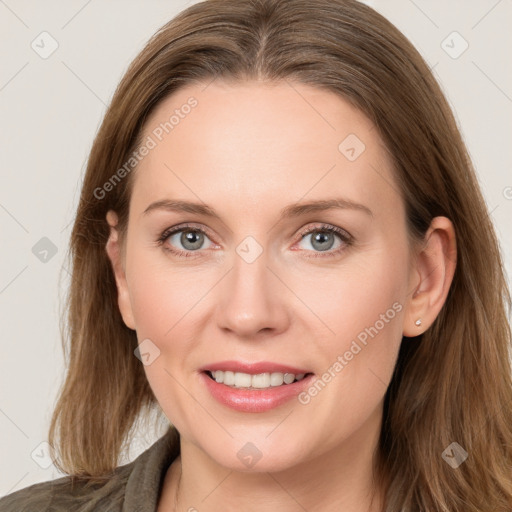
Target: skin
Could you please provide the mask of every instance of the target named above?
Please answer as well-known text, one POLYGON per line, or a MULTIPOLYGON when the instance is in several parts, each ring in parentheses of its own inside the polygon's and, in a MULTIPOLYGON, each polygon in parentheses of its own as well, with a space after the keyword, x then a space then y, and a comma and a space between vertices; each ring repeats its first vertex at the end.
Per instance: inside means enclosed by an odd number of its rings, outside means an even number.
POLYGON ((139 342, 148 338, 160 349, 160 356, 143 368, 163 412, 181 433, 181 454, 168 469, 158 511, 222 511, 229 510, 294 512, 299 510, 361 512, 382 510, 382 490, 372 484, 372 465, 382 421, 383 400, 395 365, 402 336, 414 337, 429 328, 445 301, 455 268, 455 237, 452 223, 442 216, 434 219, 420 247, 408 241, 405 211, 388 154, 373 124, 359 111, 334 93, 291 82, 230 84, 216 80, 208 86, 186 86, 164 100, 151 115, 144 130, 147 135, 193 95, 199 103, 139 164, 134 178, 126 240, 120 240, 114 211, 106 215, 112 231, 106 248, 116 276, 119 306, 126 326, 136 330, 139 342), (208 363, 229 359, 249 362, 272 361, 310 369, 319 378, 346 352, 357 335, 376 322, 396 302, 401 308, 306 406, 294 399, 265 413, 245 413, 232 410, 213 399, 199 377, 199 368, 208 363), (279 211, 291 203, 342 197, 369 207, 373 215, 354 209, 331 209, 280 220, 279 211), (208 204, 218 212, 221 220, 194 213, 155 210, 144 216, 148 204, 163 199, 179 199, 208 204), (180 232, 160 245, 156 241, 165 229, 188 222, 207 232, 199 249, 180 243, 180 232), (324 252, 311 234, 300 237, 304 228, 318 228, 320 224, 336 225, 354 237, 351 246, 331 234, 333 246, 324 252), (365 143, 365 150, 352 162, 337 147, 351 133, 365 143), (235 250, 248 235, 255 239, 264 252, 249 264, 235 250), (236 454, 249 441, 263 454, 251 469, 243 465, 236 454), (164 247, 190 252, 192 257, 175 256, 164 247))

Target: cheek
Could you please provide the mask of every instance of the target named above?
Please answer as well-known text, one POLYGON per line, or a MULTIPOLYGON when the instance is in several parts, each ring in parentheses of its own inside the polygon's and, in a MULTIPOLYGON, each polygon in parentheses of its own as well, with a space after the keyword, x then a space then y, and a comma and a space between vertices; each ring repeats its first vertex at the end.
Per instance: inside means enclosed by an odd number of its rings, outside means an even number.
MULTIPOLYGON (((404 301, 407 293, 407 255, 405 250, 393 250, 389 248, 369 251, 363 255, 359 254, 351 262, 332 270, 328 275, 302 280, 298 295, 308 297, 307 304, 328 329, 321 329, 325 333, 316 350, 321 354, 325 368, 331 368, 337 363, 335 373, 344 377, 336 379, 339 386, 350 388, 352 395, 356 385, 359 397, 374 393, 376 386, 382 387, 381 381, 387 384, 391 377, 402 338, 404 301)), ((316 319, 316 326, 320 325, 316 319)))
POLYGON ((127 275, 132 309, 139 339, 148 338, 163 341, 172 336, 174 330, 179 327, 180 319, 184 318, 194 305, 204 293, 205 283, 192 269, 179 265, 173 264, 165 255, 162 249, 140 250, 134 248, 131 253, 131 257, 127 262, 127 275))
MULTIPOLYGON (((315 352, 322 361, 319 382, 313 384, 300 399, 300 403, 305 405, 306 410, 314 410, 319 425, 332 424, 340 427, 325 430, 325 443, 337 444, 340 435, 347 436, 352 432, 357 432, 380 405, 392 376, 402 336, 403 301, 407 284, 405 271, 407 262, 400 254, 383 251, 373 251, 359 259, 357 264, 349 265, 319 283, 314 289, 312 282, 305 283, 301 293, 305 293, 307 289, 316 291, 308 305, 333 332, 329 332, 320 339, 316 338, 315 352)), ((315 324, 318 328, 318 319, 315 324)))
POLYGON ((137 335, 142 352, 149 353, 149 358, 143 366, 149 384, 169 421, 177 427, 183 434, 187 434, 193 413, 190 407, 190 396, 180 384, 185 382, 180 369, 188 365, 192 345, 186 327, 194 311, 193 307, 201 297, 200 282, 193 279, 194 272, 172 268, 170 262, 154 251, 136 251, 131 252, 132 258, 127 263, 127 271, 132 309, 137 329, 137 335))
POLYGON ((288 279, 296 283, 294 287, 298 296, 302 298, 310 310, 318 314, 318 316, 336 337, 352 337, 379 320, 380 316, 391 309, 388 316, 394 316, 393 304, 397 302, 402 303, 405 297, 408 277, 405 251, 391 252, 385 249, 380 248, 375 250, 370 250, 363 254, 356 254, 345 262, 320 272, 304 272, 300 275, 293 276, 289 274, 288 279))
POLYGON ((130 285, 130 293, 132 308, 139 340, 146 338, 157 340, 162 339, 164 335, 174 324, 174 316, 169 314, 173 312, 178 313, 179 305, 175 288, 170 287, 160 279, 156 279, 156 276, 146 272, 140 272, 130 285))

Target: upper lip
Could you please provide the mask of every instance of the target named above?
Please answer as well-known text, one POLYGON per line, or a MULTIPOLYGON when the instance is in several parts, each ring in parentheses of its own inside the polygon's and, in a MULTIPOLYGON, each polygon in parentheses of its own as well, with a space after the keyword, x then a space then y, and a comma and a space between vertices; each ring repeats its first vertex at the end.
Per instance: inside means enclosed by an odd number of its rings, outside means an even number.
POLYGON ((199 369, 202 371, 211 371, 220 370, 252 374, 254 375, 264 373, 282 373, 303 374, 312 373, 308 370, 278 363, 264 361, 249 363, 231 360, 229 361, 221 361, 208 364, 199 369))

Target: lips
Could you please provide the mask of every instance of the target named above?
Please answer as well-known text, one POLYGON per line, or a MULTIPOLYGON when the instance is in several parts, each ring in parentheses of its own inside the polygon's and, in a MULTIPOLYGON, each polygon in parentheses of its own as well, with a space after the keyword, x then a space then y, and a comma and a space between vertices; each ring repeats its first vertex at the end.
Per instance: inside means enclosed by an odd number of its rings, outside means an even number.
POLYGON ((315 378, 314 374, 307 369, 290 365, 265 361, 252 363, 231 360, 211 363, 204 366, 200 369, 200 380, 209 392, 210 396, 223 405, 240 412, 262 413, 285 404, 293 399, 311 383, 315 378), (262 389, 256 389, 244 382, 253 375, 253 385, 262 389), (212 373, 221 373, 219 383, 212 377, 212 373), (278 383, 267 382, 270 373, 273 381, 278 376, 278 383), (242 378, 240 384, 233 386, 235 378, 242 378), (231 385, 224 383, 228 373, 231 385), (298 378, 292 382, 288 382, 289 378, 293 379, 298 378), (245 374, 244 378, 239 374, 245 374), (286 374, 285 383, 283 379, 286 374), (258 382, 254 382, 255 378, 258 382))
POLYGON ((219 370, 245 373, 253 375, 264 373, 273 373, 277 372, 281 373, 300 374, 307 374, 312 373, 309 369, 301 368, 274 362, 264 362, 247 363, 239 361, 227 360, 229 361, 221 361, 208 364, 198 369, 202 372, 206 372, 219 370))
POLYGON ((307 374, 302 380, 293 382, 294 383, 263 389, 253 389, 235 388, 219 383, 211 379, 207 370, 200 373, 200 380, 211 397, 224 406, 239 412, 250 413, 263 413, 284 405, 292 401, 312 383, 315 378, 312 373, 307 374))

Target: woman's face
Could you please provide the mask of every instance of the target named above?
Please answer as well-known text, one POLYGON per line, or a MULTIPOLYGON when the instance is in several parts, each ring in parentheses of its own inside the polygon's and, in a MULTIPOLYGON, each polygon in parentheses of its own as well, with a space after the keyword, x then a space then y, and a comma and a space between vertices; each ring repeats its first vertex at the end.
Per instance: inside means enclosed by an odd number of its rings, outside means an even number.
POLYGON ((254 82, 232 85, 217 81, 209 85, 184 87, 161 103, 147 121, 143 139, 147 149, 134 175, 122 274, 118 272, 119 304, 126 324, 137 332, 148 381, 164 413, 185 439, 221 465, 239 470, 274 471, 285 469, 336 449, 349 454, 374 445, 380 431, 383 399, 392 375, 407 317, 407 305, 417 280, 408 243, 404 207, 387 152, 374 126, 363 114, 337 95, 290 81, 271 85, 254 82), (228 383, 214 382, 204 370, 220 370, 228 383), (306 374, 300 381, 288 384, 286 374, 306 374))

